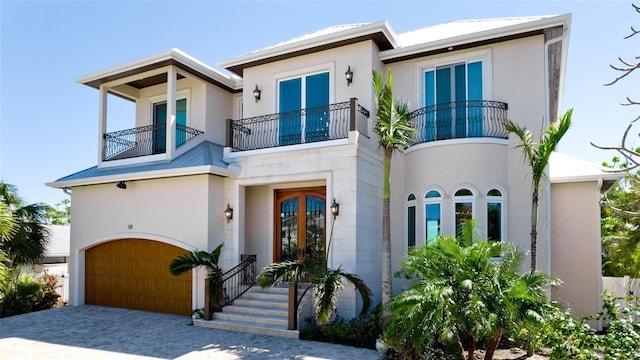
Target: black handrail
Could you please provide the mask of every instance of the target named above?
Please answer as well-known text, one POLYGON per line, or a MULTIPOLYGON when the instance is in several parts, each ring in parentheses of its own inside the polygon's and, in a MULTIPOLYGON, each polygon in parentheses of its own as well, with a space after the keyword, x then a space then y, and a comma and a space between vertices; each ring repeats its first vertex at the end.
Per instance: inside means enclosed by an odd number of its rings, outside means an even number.
POLYGON ((442 140, 460 138, 487 137, 500 138, 504 139, 508 138, 508 133, 505 128, 507 117, 508 103, 485 100, 470 100, 432 105, 415 110, 408 115, 409 120, 416 130, 416 134, 411 145, 421 143, 442 140))
MULTIPOLYGON (((166 127, 164 123, 144 126, 107 133, 103 135, 104 140, 103 157, 104 161, 124 159, 164 153, 166 152, 166 127)), ((204 132, 181 124, 176 124, 176 147, 178 147, 204 132)))
POLYGON ((230 305, 232 302, 243 294, 256 284, 256 263, 257 255, 247 255, 243 254, 241 257, 241 263, 226 272, 222 276, 222 285, 224 297, 222 306, 230 305))
POLYGON ((367 137, 367 120, 370 111, 359 105, 356 98, 352 98, 350 101, 314 107, 235 120, 228 119, 227 124, 227 147, 231 147, 233 151, 241 151, 262 149, 289 145, 300 144, 347 138, 350 131, 357 130, 367 137))

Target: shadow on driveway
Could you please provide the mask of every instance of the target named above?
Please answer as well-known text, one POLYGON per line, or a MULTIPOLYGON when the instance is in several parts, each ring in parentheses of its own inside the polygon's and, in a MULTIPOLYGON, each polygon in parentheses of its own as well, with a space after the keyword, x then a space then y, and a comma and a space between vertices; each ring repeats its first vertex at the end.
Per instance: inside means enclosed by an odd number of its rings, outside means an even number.
POLYGON ((223 360, 250 359, 303 359, 310 360, 333 359, 358 360, 377 359, 376 351, 339 345, 212 329, 191 326, 190 317, 88 305, 81 305, 48 310, 0 319, 0 347, 3 359, 45 358, 50 359, 180 359, 219 359, 223 360))

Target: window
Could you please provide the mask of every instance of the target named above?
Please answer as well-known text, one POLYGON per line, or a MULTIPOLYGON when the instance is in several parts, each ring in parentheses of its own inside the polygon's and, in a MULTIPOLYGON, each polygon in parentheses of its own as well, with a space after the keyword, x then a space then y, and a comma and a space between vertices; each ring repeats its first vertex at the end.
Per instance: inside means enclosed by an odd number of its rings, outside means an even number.
MULTIPOLYGON (((153 153, 156 154, 166 152, 166 130, 167 100, 153 103, 153 124, 156 125, 154 132, 154 140, 153 153)), ((175 110, 176 116, 176 137, 175 135, 176 148, 184 144, 186 141, 187 109, 187 98, 180 98, 176 100, 176 106, 175 110)))
POLYGON ((503 241, 503 207, 504 199, 500 190, 494 188, 494 189, 489 190, 486 196, 487 212, 487 241, 503 241))
POLYGON ((416 198, 414 194, 410 194, 407 199, 407 248, 410 249, 416 245, 416 198))
POLYGON ((436 244, 436 239, 441 233, 441 217, 442 195, 436 190, 429 190, 424 197, 425 207, 425 244, 430 246, 436 244))
POLYGON ((470 189, 462 188, 455 192, 454 197, 454 222, 456 231, 456 235, 460 233, 462 225, 467 221, 472 219, 473 217, 474 194, 470 189))
POLYGON ((329 124, 329 72, 323 72, 279 81, 278 85, 279 95, 279 133, 280 145, 287 145, 304 143, 327 140, 329 124), (304 116, 300 113, 302 109, 307 109, 304 116))
POLYGON ((434 106, 434 111, 428 112, 427 121, 427 140, 435 140, 483 136, 483 119, 481 106, 469 106, 468 101, 483 100, 483 61, 461 61, 456 63, 432 67, 424 70, 424 103, 426 107, 434 106))

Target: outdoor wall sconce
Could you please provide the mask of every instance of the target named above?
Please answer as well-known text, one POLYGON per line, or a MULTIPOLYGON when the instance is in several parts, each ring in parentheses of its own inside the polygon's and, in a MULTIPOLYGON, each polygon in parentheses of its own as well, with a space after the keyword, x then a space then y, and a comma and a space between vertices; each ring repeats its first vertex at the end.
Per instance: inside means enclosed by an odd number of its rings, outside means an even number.
POLYGON ((253 95, 256 103, 261 99, 261 91, 256 83, 255 88, 253 91, 253 95))
POLYGON ((348 69, 345 73, 345 77, 348 86, 352 83, 353 79, 353 73, 350 68, 350 64, 348 67, 348 69))
POLYGON ((127 185, 126 185, 125 181, 122 181, 118 182, 116 186, 118 186, 116 187, 123 190, 127 189, 127 185))
POLYGON ((233 218, 233 209, 231 208, 229 203, 228 202, 226 209, 225 208, 224 213, 227 223, 229 223, 233 218))
POLYGON ((335 198, 333 198, 333 201, 330 207, 330 210, 334 218, 335 219, 339 214, 339 204, 337 203, 336 202, 335 198))

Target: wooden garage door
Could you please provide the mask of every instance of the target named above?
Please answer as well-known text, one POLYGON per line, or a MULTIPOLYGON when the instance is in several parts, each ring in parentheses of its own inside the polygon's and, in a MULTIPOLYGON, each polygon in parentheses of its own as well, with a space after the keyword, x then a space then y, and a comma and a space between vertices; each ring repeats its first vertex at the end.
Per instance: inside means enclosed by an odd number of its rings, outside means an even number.
POLYGON ((184 315, 191 315, 192 278, 191 271, 178 277, 171 276, 168 269, 169 262, 178 255, 185 253, 183 249, 167 244, 155 241, 139 239, 120 239, 101 244, 89 249, 85 253, 85 303, 90 304, 184 315))

